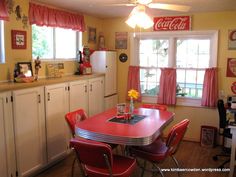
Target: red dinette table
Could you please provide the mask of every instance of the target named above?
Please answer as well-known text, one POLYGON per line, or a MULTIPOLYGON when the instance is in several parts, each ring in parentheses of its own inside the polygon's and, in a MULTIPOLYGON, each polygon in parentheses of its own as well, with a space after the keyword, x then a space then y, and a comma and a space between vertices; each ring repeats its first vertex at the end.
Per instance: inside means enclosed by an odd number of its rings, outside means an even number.
POLYGON ((135 122, 129 122, 129 120, 123 120, 123 122, 115 122, 111 121, 116 117, 117 112, 116 108, 114 108, 93 116, 83 121, 77 123, 75 127, 76 135, 80 137, 97 141, 116 144, 129 145, 134 145, 138 146, 143 145, 147 145, 151 143, 161 134, 163 130, 173 119, 175 113, 153 109, 141 108, 135 109, 133 114, 138 116, 137 117, 141 119, 135 122))

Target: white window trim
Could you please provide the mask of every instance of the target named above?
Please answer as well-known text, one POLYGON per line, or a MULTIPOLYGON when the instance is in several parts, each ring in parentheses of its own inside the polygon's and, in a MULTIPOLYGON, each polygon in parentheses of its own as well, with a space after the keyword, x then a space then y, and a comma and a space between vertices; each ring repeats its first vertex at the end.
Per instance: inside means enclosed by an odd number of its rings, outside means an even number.
MULTIPOLYGON (((168 31, 162 32, 149 32, 135 33, 131 33, 129 34, 130 42, 130 65, 135 66, 139 66, 139 40, 142 39, 152 39, 156 37, 157 38, 166 38, 170 39, 171 44, 173 42, 175 38, 200 38, 210 38, 211 43, 210 46, 211 46, 210 51, 211 56, 210 57, 210 61, 209 66, 212 67, 217 67, 218 47, 218 30, 205 30, 203 31, 176 31, 166 32, 168 31)), ((177 97, 177 105, 189 106, 198 107, 202 107, 201 104, 201 99, 197 98, 179 97, 177 97)), ((157 103, 157 96, 142 96, 142 102, 151 103, 157 103)), ((175 57, 175 50, 174 45, 170 45, 169 52, 169 58, 175 57)), ((169 66, 174 67, 175 67, 175 63, 170 63, 170 61, 174 61, 172 60, 169 61, 169 66)))
POLYGON ((4 64, 5 62, 5 46, 4 41, 5 43, 4 36, 4 21, 2 20, 0 20, 0 38, 1 36, 0 43, 0 52, 1 50, 0 55, 0 64, 4 64))

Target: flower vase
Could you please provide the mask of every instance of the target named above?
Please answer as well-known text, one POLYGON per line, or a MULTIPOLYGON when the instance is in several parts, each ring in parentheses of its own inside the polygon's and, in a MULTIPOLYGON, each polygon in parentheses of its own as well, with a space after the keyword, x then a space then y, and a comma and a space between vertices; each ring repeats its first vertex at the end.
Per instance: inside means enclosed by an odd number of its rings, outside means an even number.
POLYGON ((129 111, 132 116, 134 109, 134 104, 132 96, 130 99, 130 106, 129 111))

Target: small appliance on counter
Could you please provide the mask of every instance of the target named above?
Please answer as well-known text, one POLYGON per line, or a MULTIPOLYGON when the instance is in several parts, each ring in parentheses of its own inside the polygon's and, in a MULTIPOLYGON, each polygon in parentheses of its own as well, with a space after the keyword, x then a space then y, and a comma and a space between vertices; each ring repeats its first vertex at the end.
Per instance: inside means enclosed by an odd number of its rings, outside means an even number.
POLYGON ((81 51, 78 52, 77 57, 79 65, 77 72, 76 71, 75 75, 81 75, 92 74, 92 67, 90 63, 90 55, 94 52, 91 50, 86 46, 84 46, 83 50, 83 54, 81 51))

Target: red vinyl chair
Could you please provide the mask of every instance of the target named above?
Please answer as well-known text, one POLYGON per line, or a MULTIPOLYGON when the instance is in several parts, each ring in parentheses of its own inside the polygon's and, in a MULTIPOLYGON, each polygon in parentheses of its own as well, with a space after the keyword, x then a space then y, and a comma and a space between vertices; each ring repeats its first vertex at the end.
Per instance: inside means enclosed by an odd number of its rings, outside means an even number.
MULTIPOLYGON (((148 161, 152 163, 155 168, 153 171, 154 172, 158 171, 161 175, 163 177, 165 177, 164 176, 161 170, 157 165, 157 164, 163 162, 169 155, 173 159, 177 167, 179 168, 179 165, 177 160, 174 156, 174 155, 177 151, 178 147, 180 143, 183 138, 186 131, 189 123, 189 119, 185 119, 172 127, 165 142, 161 139, 159 138, 155 140, 152 144, 144 146, 134 146, 129 148, 131 155, 144 159, 144 166, 141 167, 142 171, 141 176, 143 176, 146 169, 146 161, 148 161)), ((178 175, 180 175, 179 172, 178 175)))
POLYGON ((70 140, 70 146, 74 148, 77 156, 78 161, 84 164, 84 168, 86 173, 89 177, 113 177, 111 176, 118 177, 128 177, 132 174, 136 167, 136 160, 132 158, 118 155, 113 155, 112 153, 112 149, 110 145, 100 142, 84 139, 77 139, 75 138, 70 140))
POLYGON ((156 109, 160 110, 165 111, 167 111, 167 106, 166 105, 156 104, 143 104, 139 107, 144 108, 156 109))
POLYGON ((71 112, 67 113, 65 116, 65 118, 69 126, 73 137, 75 137, 75 124, 80 121, 82 121, 88 118, 87 117, 87 116, 84 110, 82 109, 78 109, 78 110, 71 112))
MULTIPOLYGON (((88 118, 87 117, 87 116, 84 110, 82 109, 78 109, 78 110, 71 112, 67 113, 65 116, 65 118, 70 128, 70 130, 73 138, 74 136, 75 138, 75 124, 80 121, 82 121, 88 118)), ((76 158, 73 160, 71 172, 71 177, 75 176, 74 175, 74 167, 76 159, 76 158)), ((80 162, 79 165, 79 166, 82 173, 83 173, 83 168, 80 162)))
MULTIPOLYGON (((72 137, 76 138, 74 137, 79 138, 75 136, 75 125, 76 123, 84 120, 88 118, 84 110, 82 109, 78 109, 78 110, 71 112, 67 113, 65 116, 65 118, 70 128, 70 129, 72 136, 72 137)), ((74 167, 76 159, 76 157, 73 161, 71 172, 71 176, 73 177, 74 175, 74 167)), ((113 149, 117 147, 117 145, 115 144, 110 144, 110 145, 112 148, 113 149)), ((79 164, 81 172, 83 172, 83 169, 80 162, 79 164)))

